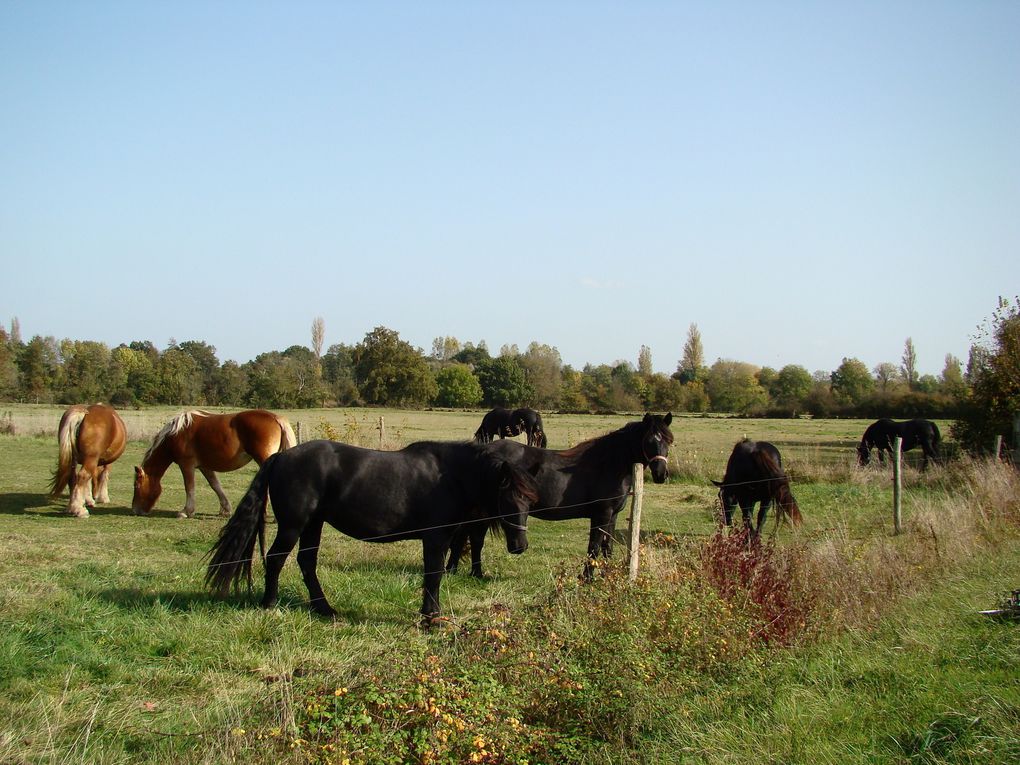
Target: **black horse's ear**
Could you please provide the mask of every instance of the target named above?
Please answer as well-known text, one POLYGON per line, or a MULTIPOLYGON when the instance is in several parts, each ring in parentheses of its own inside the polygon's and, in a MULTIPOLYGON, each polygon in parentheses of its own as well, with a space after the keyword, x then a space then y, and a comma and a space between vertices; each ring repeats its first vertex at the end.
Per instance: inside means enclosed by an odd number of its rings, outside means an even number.
POLYGON ((664 424, 668 426, 671 424, 672 420, 672 416, 671 412, 668 412, 663 418, 663 420, 664 424))

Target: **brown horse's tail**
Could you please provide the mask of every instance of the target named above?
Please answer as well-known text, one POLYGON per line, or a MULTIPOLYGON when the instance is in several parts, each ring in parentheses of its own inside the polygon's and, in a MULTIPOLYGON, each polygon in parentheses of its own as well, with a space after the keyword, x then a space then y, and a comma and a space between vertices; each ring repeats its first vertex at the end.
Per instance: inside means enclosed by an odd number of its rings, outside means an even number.
POLYGON ((297 439, 294 431, 289 421, 285 418, 278 416, 276 418, 282 432, 279 452, 297 445, 297 439))
POLYGON ((246 493, 221 531, 219 537, 209 553, 210 559, 205 579, 206 585, 222 597, 229 592, 232 586, 237 589, 243 577, 250 591, 253 587, 252 566, 256 541, 264 558, 264 542, 265 514, 272 470, 277 455, 273 454, 265 461, 257 473, 246 493))
POLYGON ((78 432, 87 411, 85 407, 77 407, 67 411, 61 419, 58 431, 58 462, 52 478, 48 497, 57 498, 69 484, 72 477, 73 468, 75 461, 76 441, 78 432))

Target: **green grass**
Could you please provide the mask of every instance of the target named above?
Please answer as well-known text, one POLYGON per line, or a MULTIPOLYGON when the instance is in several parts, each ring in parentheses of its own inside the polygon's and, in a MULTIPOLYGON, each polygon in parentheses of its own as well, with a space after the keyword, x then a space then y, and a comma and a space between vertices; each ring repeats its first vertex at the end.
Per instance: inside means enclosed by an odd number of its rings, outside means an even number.
MULTIPOLYGON (((111 475, 111 502, 83 521, 62 515, 64 501, 49 501, 44 494, 56 459, 57 407, 11 407, 18 434, 0 440, 0 678, 0 762, 63 763, 329 761, 329 751, 290 743, 310 730, 309 700, 343 686, 359 704, 376 676, 397 694, 358 736, 378 735, 379 751, 394 745, 382 711, 413 706, 419 674, 431 655, 443 670, 425 684, 485 736, 564 762, 1003 762, 1016 757, 1020 722, 1020 648, 1015 627, 974 616, 1013 586, 1020 561, 1015 528, 992 520, 964 539, 953 513, 997 505, 952 471, 907 472, 906 535, 891 537, 890 484, 886 471, 851 471, 852 448, 865 423, 850 421, 783 421, 677 417, 671 468, 683 477, 660 487, 646 482, 644 595, 606 582, 583 588, 576 581, 588 535, 585 522, 531 523, 529 553, 511 557, 491 540, 486 555, 487 580, 444 577, 441 601, 455 628, 426 634, 416 628, 422 558, 418 543, 369 545, 326 531, 318 569, 324 588, 343 619, 329 624, 307 613, 304 587, 293 559, 283 570, 280 608, 264 613, 252 597, 217 600, 203 590, 204 556, 222 524, 215 495, 199 477, 195 519, 175 518, 185 499, 179 472, 171 467, 155 515, 143 519, 130 514, 131 465, 138 464, 150 437, 176 410, 126 412, 132 441, 111 475), (802 532, 778 531, 779 544, 818 569, 837 566, 847 580, 824 582, 815 631, 786 648, 749 643, 740 609, 717 611, 718 600, 690 578, 689 554, 714 532, 715 491, 704 477, 720 477, 732 443, 744 434, 777 442, 784 453, 806 521, 802 532), (584 687, 540 685, 541 672, 521 669, 535 652, 584 687), (660 655, 665 666, 631 686, 616 682, 671 640, 674 648, 660 655), (667 602, 689 610, 666 631, 650 616, 667 602), (600 623, 599 612, 631 609, 632 628, 600 623), (724 660, 707 656, 708 639, 742 647, 724 660), (531 720, 529 732, 508 732, 486 718, 531 720), (537 743, 546 729, 559 735, 555 759, 537 743), (570 646, 549 653, 549 630, 570 638, 570 646), (579 720, 596 708, 603 713, 581 725, 557 716, 571 710, 579 720), (501 695, 484 690, 496 681, 516 688, 501 695), (682 639, 674 633, 686 624, 702 631, 682 639)), ((372 446, 381 414, 388 447, 426 438, 470 438, 482 413, 326 410, 285 413, 311 438, 327 424, 353 441, 372 446)), ((620 426, 632 417, 544 416, 552 447, 561 448, 620 426)), ((255 472, 252 466, 220 476, 226 493, 236 503, 255 472)), ((470 761, 471 739, 456 739, 445 761, 470 761)), ((339 722, 323 726, 343 741, 339 722)), ((414 729, 438 736, 431 722, 414 729)))

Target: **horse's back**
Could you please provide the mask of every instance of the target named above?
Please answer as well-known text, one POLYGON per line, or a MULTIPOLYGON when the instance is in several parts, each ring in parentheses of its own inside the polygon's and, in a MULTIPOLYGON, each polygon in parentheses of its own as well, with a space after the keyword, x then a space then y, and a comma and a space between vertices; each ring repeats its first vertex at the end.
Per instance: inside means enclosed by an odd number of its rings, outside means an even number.
MULTIPOLYGON (((324 440, 316 440, 303 443, 281 452, 274 458, 270 494, 277 517, 283 523, 286 517, 302 519, 317 515, 343 533, 356 538, 374 541, 391 541, 397 536, 414 536, 423 529, 449 519, 445 517, 456 494, 448 475, 451 465, 441 464, 443 454, 431 449, 410 447, 394 452, 380 451, 324 440)), ((461 474, 469 473, 469 465, 453 465, 461 474)))

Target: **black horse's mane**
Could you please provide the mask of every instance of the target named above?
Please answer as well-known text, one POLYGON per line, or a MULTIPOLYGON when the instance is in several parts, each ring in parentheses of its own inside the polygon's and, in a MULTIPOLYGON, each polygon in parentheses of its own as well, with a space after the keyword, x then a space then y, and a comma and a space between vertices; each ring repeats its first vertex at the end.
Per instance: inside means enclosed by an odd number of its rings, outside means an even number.
MULTIPOLYGON (((639 451, 642 436, 649 423, 644 420, 629 423, 612 432, 583 441, 573 447, 560 451, 559 455, 576 465, 580 460, 590 453, 592 461, 599 465, 619 462, 620 448, 632 443, 639 451)), ((672 435, 667 428, 659 426, 658 421, 653 421, 650 425, 666 438, 668 443, 672 443, 673 439, 672 435)))

